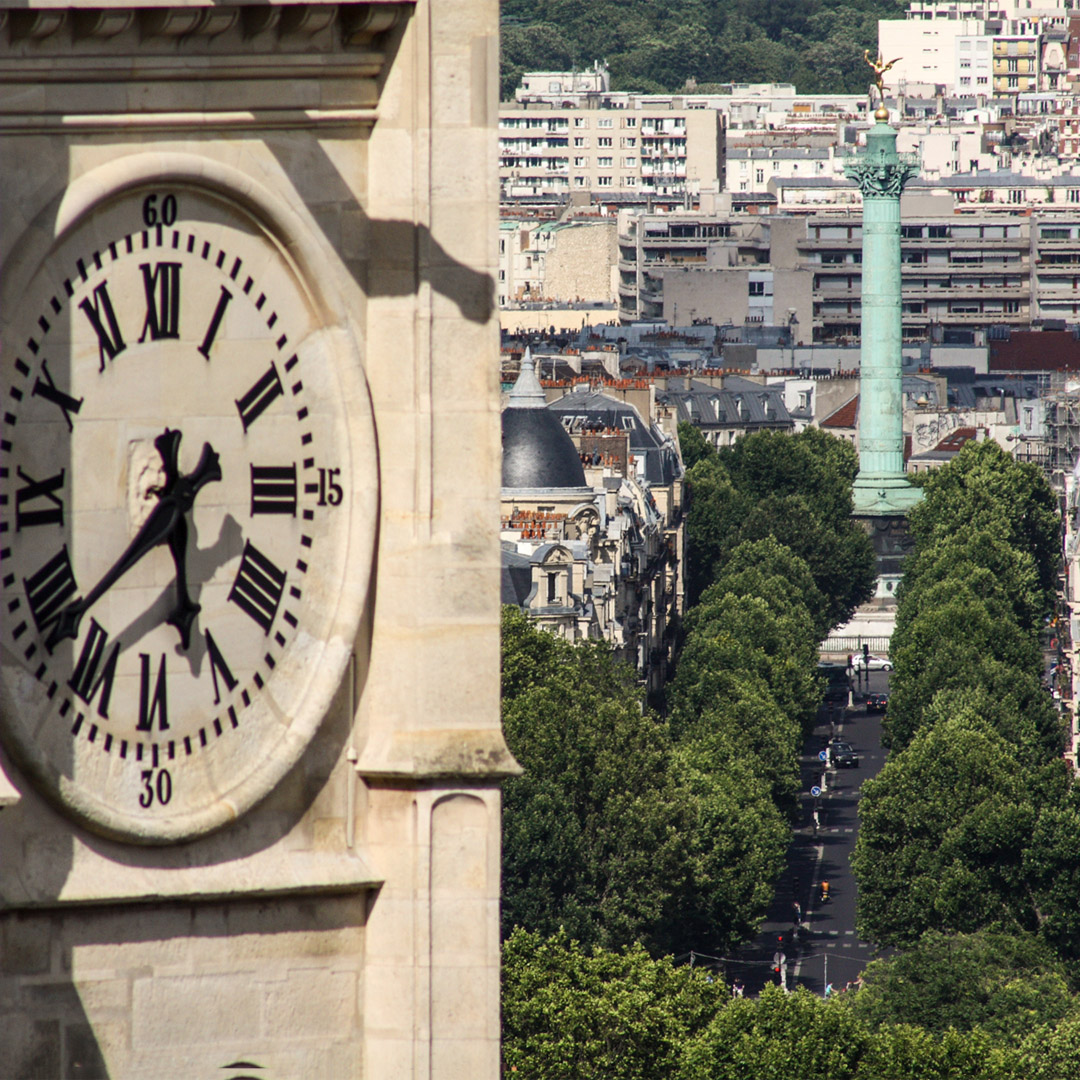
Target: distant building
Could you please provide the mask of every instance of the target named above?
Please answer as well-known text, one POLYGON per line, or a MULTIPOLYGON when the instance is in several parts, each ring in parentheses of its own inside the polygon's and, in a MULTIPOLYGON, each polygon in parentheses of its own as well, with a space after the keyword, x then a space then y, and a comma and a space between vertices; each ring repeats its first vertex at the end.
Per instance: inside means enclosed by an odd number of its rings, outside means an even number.
POLYGON ((708 443, 717 447, 730 446, 746 434, 766 430, 794 432, 796 424, 785 404, 783 386, 769 385, 732 375, 696 378, 667 378, 657 392, 657 403, 673 409, 678 422, 687 422, 698 428, 708 443))
POLYGON ((588 193, 597 201, 616 192, 628 194, 690 195, 718 185, 723 176, 724 139, 722 114, 714 109, 689 109, 670 103, 647 104, 636 100, 634 107, 558 106, 545 103, 501 105, 499 119, 499 175, 503 199, 588 193))
POLYGON ((683 469, 675 440, 626 402, 589 388, 577 389, 549 404, 527 351, 503 416, 502 539, 502 600, 519 608, 538 625, 570 641, 592 639, 608 641, 617 656, 634 666, 651 694, 659 693, 666 679, 674 645, 672 618, 682 610, 683 508, 683 469))

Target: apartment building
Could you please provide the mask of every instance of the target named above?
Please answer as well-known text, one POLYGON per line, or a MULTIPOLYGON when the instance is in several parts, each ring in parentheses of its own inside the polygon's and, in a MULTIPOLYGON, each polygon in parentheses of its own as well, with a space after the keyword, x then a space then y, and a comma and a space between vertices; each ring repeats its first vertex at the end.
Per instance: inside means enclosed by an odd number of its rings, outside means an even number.
POLYGON ((993 92, 998 95, 1021 93, 1027 91, 1035 91, 1043 88, 1041 77, 1041 62, 1042 34, 1037 28, 1038 24, 1020 23, 1017 28, 1018 32, 995 35, 993 39, 993 92))
POLYGON ((497 303, 501 308, 520 303, 610 303, 614 294, 613 274, 616 226, 613 217, 583 217, 560 222, 530 220, 504 220, 500 222, 497 303))
POLYGON ((729 145, 725 163, 725 189, 731 192, 766 193, 769 189, 771 180, 815 177, 843 177, 842 156, 837 154, 835 146, 729 145))
POLYGON ((916 88, 942 88, 945 93, 1009 96, 1064 87, 1069 69, 1070 9, 1063 3, 1031 4, 1024 0, 1007 3, 978 3, 949 0, 913 0, 904 19, 878 20, 879 48, 887 58, 897 57, 891 72, 894 86, 902 92, 916 92, 916 88))
POLYGON ((748 216, 736 214, 647 214, 628 210, 619 213, 618 303, 621 323, 648 321, 692 324, 696 321, 724 324, 800 322, 809 327, 812 313, 811 278, 797 267, 795 242, 805 229, 799 218, 768 215, 748 216))
POLYGON ((668 195, 693 194, 716 185, 723 176, 724 130, 722 114, 712 109, 665 106, 633 108, 584 108, 557 106, 545 101, 501 106, 499 125, 501 194, 506 199, 587 192, 599 199, 614 192, 668 195))
MULTIPOLYGON (((619 313, 622 323, 654 320, 667 322, 760 323, 796 327, 791 340, 822 344, 856 342, 861 332, 862 215, 854 207, 846 212, 765 215, 755 218, 729 214, 621 214, 619 221, 619 313)), ((921 190, 904 199, 901 232, 903 337, 909 343, 984 344, 989 326, 1023 329, 1047 320, 1080 321, 1080 190, 1075 204, 1032 212, 1020 205, 1014 213, 991 209, 956 212, 946 193, 921 190)))

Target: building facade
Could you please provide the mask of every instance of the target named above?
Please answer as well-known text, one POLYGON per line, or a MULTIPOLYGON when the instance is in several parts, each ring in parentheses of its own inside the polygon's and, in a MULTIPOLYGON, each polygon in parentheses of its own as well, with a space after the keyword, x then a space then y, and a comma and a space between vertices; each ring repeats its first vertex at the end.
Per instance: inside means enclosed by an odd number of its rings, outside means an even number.
POLYGON ((662 693, 674 654, 675 619, 683 610, 684 511, 682 466, 675 437, 641 413, 629 397, 640 403, 656 400, 645 382, 630 390, 611 379, 612 393, 600 380, 542 389, 528 350, 503 414, 502 563, 503 602, 519 607, 536 624, 568 641, 605 640, 617 658, 633 666, 651 696, 662 693))
POLYGON ((4 621, 0 622, 0 1040, 4 1075, 43 1077, 376 1077, 493 1080, 500 1075, 499 996, 500 777, 517 772, 499 726, 498 480, 496 272, 498 10, 494 0, 180 5, 147 0, 94 7, 0 2, 0 374, 5 402, 0 457, 4 621))
POLYGON ((523 105, 501 105, 499 119, 499 176, 503 199, 545 196, 569 196, 572 192, 592 194, 598 201, 613 193, 676 195, 699 193, 703 188, 714 187, 723 174, 724 139, 722 114, 713 109, 690 109, 677 104, 634 103, 634 108, 563 107, 541 102, 523 105))

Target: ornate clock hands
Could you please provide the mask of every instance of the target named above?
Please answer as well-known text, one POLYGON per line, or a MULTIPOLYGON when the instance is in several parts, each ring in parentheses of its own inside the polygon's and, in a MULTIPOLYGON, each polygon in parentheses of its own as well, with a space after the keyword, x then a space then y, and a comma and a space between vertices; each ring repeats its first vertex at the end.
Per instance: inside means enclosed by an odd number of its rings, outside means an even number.
POLYGON ((187 590, 186 555, 188 532, 186 517, 202 487, 222 477, 218 454, 205 442, 195 471, 185 476, 179 473, 178 456, 182 432, 166 428, 154 441, 164 465, 165 483, 154 491, 160 499, 129 545, 113 565, 84 598, 73 601, 62 610, 45 644, 50 653, 63 639, 76 637, 82 615, 129 570, 156 546, 167 542, 174 561, 176 577, 177 603, 165 622, 177 628, 184 650, 189 646, 191 625, 200 608, 190 597, 187 590))

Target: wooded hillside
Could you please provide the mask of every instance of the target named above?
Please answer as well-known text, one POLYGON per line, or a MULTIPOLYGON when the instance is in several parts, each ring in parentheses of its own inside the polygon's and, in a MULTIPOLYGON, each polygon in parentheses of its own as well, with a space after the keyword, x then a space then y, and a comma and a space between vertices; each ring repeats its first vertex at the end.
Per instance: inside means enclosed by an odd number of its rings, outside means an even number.
POLYGON ((609 64, 613 90, 657 93, 681 90, 689 83, 702 93, 712 85, 733 82, 791 82, 803 93, 862 93, 870 82, 862 50, 877 51, 877 19, 903 17, 904 0, 784 0, 588 0, 501 0, 501 89, 503 99, 511 99, 524 71, 585 69, 598 60, 609 64))

